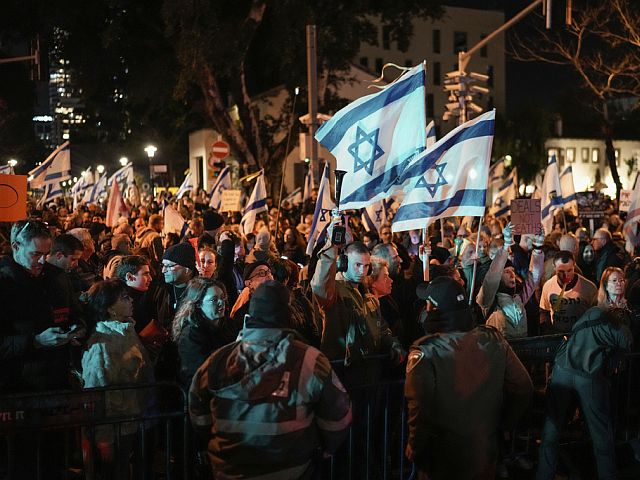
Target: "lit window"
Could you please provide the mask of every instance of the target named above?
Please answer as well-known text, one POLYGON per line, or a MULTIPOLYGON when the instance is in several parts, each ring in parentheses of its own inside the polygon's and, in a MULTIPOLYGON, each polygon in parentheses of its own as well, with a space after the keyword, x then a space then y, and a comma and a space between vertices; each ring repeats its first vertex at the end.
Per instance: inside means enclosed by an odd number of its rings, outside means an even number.
POLYGON ((592 163, 599 163, 600 157, 600 150, 597 148, 593 148, 591 151, 591 159, 592 163))

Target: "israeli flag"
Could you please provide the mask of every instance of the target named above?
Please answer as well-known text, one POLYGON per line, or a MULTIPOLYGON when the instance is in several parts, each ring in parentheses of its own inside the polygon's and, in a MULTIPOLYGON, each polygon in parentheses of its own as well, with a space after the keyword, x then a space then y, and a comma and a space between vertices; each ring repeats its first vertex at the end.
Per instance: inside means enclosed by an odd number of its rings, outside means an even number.
POLYGON ((82 203, 87 204, 98 204, 99 200, 107 196, 107 178, 106 173, 103 173, 101 177, 97 180, 92 188, 87 190, 83 199, 82 203))
POLYGON ((331 219, 331 213, 336 207, 331 197, 329 174, 329 165, 325 164, 323 174, 319 185, 318 196, 315 207, 311 229, 309 233, 306 254, 311 255, 317 243, 325 234, 331 219))
POLYGON ((346 171, 342 187, 340 203, 341 209, 360 209, 389 196, 402 187, 397 181, 408 164, 424 151, 426 144, 425 98, 425 68, 423 63, 409 70, 397 80, 377 93, 360 98, 338 112, 319 128, 315 138, 337 158, 337 169, 346 171))
POLYGON ((42 209, 48 202, 52 201, 57 198, 62 197, 64 194, 63 190, 59 182, 54 183, 49 183, 45 184, 44 190, 44 194, 39 201, 36 206, 38 209, 42 209))
POLYGON ((5 175, 13 174, 13 168, 8 165, 4 165, 0 166, 0 174, 7 174, 5 175))
POLYGON ((572 215, 577 216, 578 214, 577 198, 576 197, 572 171, 572 167, 568 166, 560 175, 560 184, 563 200, 565 210, 569 210, 572 215))
POLYGON ((195 187, 193 180, 193 174, 189 171, 185 177, 176 194, 177 199, 181 198, 189 191, 193 191, 195 187))
POLYGON ((185 235, 188 229, 188 224, 177 210, 171 205, 165 204, 163 211, 164 224, 163 231, 164 234, 170 233, 174 233, 178 234, 181 238, 185 235))
POLYGON ((264 173, 262 170, 260 174, 257 178, 255 186, 244 210, 242 219, 240 225, 245 236, 253 232, 256 220, 259 213, 267 211, 266 199, 267 195, 264 180, 264 173))
POLYGON ((383 224, 387 223, 387 210, 385 201, 382 200, 366 207, 362 211, 362 221, 366 231, 370 231, 374 230, 378 232, 383 224))
POLYGON ((220 209, 222 198, 222 192, 226 189, 230 189, 232 185, 231 184, 231 171, 229 166, 225 166, 219 174, 218 178, 214 184, 210 193, 210 199, 209 206, 216 210, 220 209))
POLYGON ((312 199, 312 192, 315 187, 315 181, 313 176, 313 172, 311 166, 309 166, 307 173, 305 177, 303 194, 302 198, 303 202, 312 199))
POLYGON ((563 206, 563 197, 558 172, 556 156, 554 154, 549 161, 540 190, 541 208, 541 222, 544 228, 545 234, 549 234, 553 229, 553 214, 555 210, 563 206))
POLYGON ((407 184, 405 191, 406 195, 393 220, 392 228, 394 232, 425 228, 436 219, 454 216, 484 216, 495 121, 495 109, 456 128, 425 151, 406 167, 399 180, 401 184, 407 184))
POLYGON ((281 205, 286 201, 291 205, 298 205, 302 203, 302 189, 303 188, 299 187, 294 190, 286 197, 282 200, 281 205))
POLYGON ((29 179, 30 188, 41 188, 50 183, 58 183, 70 179, 71 177, 70 145, 68 140, 52 152, 47 159, 38 166, 29 172, 30 180, 29 179))
POLYGON ((500 187, 499 186, 498 194, 490 210, 490 214, 497 218, 509 215, 511 214, 510 207, 511 200, 517 198, 517 188, 518 184, 517 175, 517 169, 514 168, 500 187))
POLYGON ((108 179, 108 185, 111 186, 114 180, 117 181, 122 192, 126 192, 129 187, 134 184, 134 173, 132 164, 129 164, 123 167, 122 167, 112 174, 108 179))
POLYGON ((91 173, 91 166, 85 171, 83 171, 80 178, 73 187, 71 191, 73 198, 73 209, 75 210, 80 202, 85 198, 86 192, 94 186, 95 182, 93 173, 91 173))

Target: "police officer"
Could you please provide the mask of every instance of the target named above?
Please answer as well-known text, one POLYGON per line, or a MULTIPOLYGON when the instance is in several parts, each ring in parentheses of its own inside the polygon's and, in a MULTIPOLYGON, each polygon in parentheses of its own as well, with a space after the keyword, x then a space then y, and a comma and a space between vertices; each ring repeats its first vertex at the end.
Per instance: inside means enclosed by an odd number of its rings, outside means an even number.
POLYGON ((418 296, 426 301, 427 315, 425 325, 428 335, 415 342, 409 353, 405 389, 408 406, 409 437, 406 452, 407 457, 415 462, 419 479, 494 479, 498 447, 498 434, 501 429, 510 429, 527 407, 533 391, 532 382, 526 370, 501 334, 494 328, 482 325, 475 326, 463 286, 450 277, 437 277, 424 289, 418 289, 418 296))

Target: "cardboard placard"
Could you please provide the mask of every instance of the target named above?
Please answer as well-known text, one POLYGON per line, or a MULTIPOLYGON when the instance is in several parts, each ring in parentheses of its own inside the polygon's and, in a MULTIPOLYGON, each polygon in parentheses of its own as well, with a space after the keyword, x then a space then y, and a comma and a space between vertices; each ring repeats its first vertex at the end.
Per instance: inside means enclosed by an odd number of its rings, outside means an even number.
POLYGON ((27 176, 21 175, 10 175, 0 174, 0 221, 7 222, 13 222, 27 218, 26 206, 27 198, 27 176))
POLYGON ((242 190, 238 189, 226 189, 222 191, 221 200, 221 206, 219 210, 221 212, 238 212, 242 211, 241 202, 242 190))
POLYGON ((628 212, 630 207, 632 190, 620 190, 619 212, 628 212))
POLYGON ((511 214, 511 222, 514 226, 513 233, 517 235, 530 234, 539 234, 542 229, 541 220, 541 199, 513 199, 510 204, 511 214))

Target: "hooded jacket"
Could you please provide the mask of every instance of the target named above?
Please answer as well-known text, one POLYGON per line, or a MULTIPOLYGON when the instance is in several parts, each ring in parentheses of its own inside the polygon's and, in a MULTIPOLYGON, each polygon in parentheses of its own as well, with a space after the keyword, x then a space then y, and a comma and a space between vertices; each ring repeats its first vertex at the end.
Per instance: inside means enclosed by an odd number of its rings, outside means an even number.
POLYGON ((189 394, 189 411, 194 428, 209 439, 208 448, 215 479, 241 479, 258 477, 262 480, 310 478, 313 468, 312 458, 323 451, 333 452, 346 436, 351 420, 351 408, 348 396, 324 355, 318 350, 295 339, 292 331, 270 328, 244 328, 241 340, 220 349, 211 355, 195 374, 189 394))

